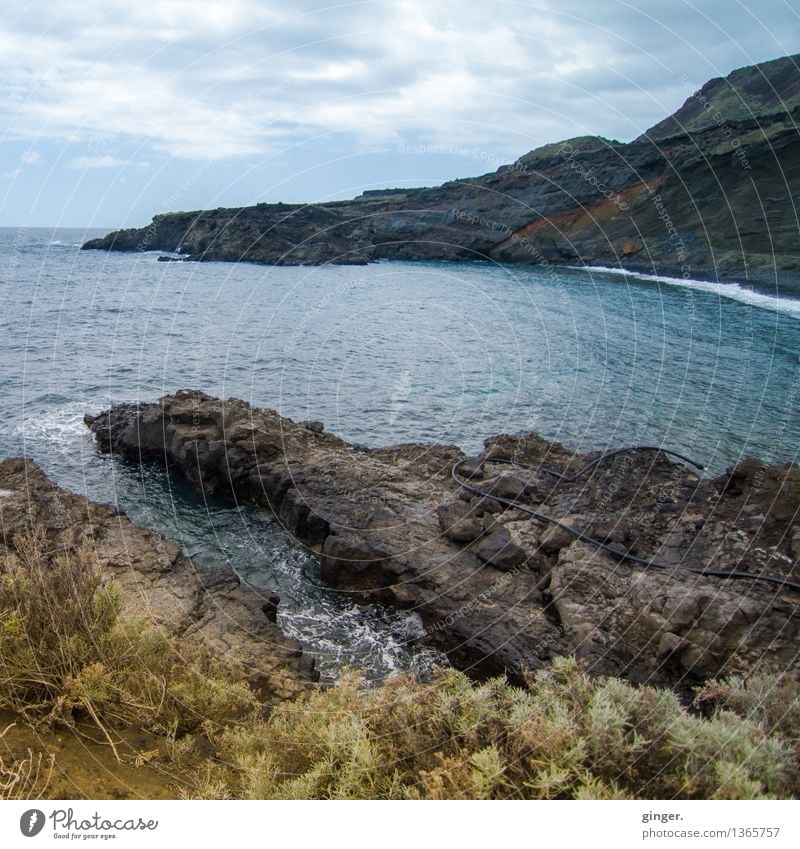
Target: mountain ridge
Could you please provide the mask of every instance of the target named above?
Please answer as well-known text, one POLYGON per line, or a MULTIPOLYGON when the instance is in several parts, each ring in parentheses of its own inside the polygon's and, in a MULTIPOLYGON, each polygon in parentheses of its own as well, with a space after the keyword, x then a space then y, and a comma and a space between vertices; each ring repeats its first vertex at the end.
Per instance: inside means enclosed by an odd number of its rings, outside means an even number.
POLYGON ((185 253, 192 260, 249 261, 277 265, 364 263, 374 260, 489 260, 512 263, 617 266, 635 271, 684 277, 737 278, 800 271, 800 220, 794 198, 800 191, 800 54, 741 68, 704 84, 675 112, 629 143, 589 135, 547 144, 490 173, 423 188, 371 190, 351 200, 308 204, 260 204, 249 207, 160 214, 145 228, 120 230, 86 243, 83 248, 128 251, 156 250, 185 253))

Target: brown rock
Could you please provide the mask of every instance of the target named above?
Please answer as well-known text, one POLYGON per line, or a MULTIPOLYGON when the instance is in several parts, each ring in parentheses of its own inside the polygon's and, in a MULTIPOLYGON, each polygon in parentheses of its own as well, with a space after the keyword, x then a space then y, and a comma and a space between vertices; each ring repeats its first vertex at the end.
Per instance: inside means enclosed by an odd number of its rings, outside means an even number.
MULTIPOLYGON (((568 546, 573 543, 577 537, 565 528, 551 523, 541 538, 540 546, 544 552, 551 553, 555 553, 568 546)), ((565 516, 559 520, 562 525, 566 525, 581 530, 580 523, 583 517, 577 516, 565 516)))
POLYGON ((529 557, 526 551, 512 541, 509 531, 505 528, 498 528, 480 541, 475 551, 479 559, 503 571, 509 571, 524 565, 529 557))
POLYGON ((379 591, 384 590, 394 582, 390 573, 383 568, 388 557, 386 552, 371 543, 369 539, 356 533, 338 532, 327 536, 322 549, 321 568, 321 578, 332 586, 344 589, 353 589, 379 591))
POLYGON ((484 475, 484 464, 480 457, 471 457, 465 459, 460 465, 458 469, 458 474, 460 478, 469 481, 476 481, 482 479, 484 475))
POLYGON ((303 692, 317 678, 313 660, 303 654, 299 643, 285 636, 275 623, 279 597, 272 593, 263 594, 242 585, 230 567, 208 569, 198 566, 184 556, 173 541, 133 524, 120 512, 57 488, 31 459, 12 459, 0 462, 0 494, 0 515, 1 541, 9 546, 15 534, 34 525, 43 528, 52 544, 76 549, 88 541, 96 553, 103 577, 120 585, 125 613, 142 616, 173 633, 184 645, 200 645, 220 655, 241 660, 250 681, 267 703, 275 703, 303 692))
MULTIPOLYGON (((236 399, 222 401, 188 389, 149 405, 119 406, 89 421, 101 447, 122 456, 169 464, 200 489, 269 505, 282 516, 293 533, 322 552, 322 580, 365 602, 380 600, 412 609, 421 616, 428 636, 457 665, 485 675, 546 663, 550 655, 573 653, 585 658, 594 672, 682 686, 688 678, 758 669, 795 670, 798 662, 800 596, 770 584, 690 574, 688 566, 791 576, 795 517, 800 500, 800 470, 744 463, 721 479, 703 480, 658 452, 636 450, 602 462, 575 482, 532 471, 545 468, 575 471, 599 455, 581 455, 531 434, 486 439, 487 455, 520 459, 532 468, 495 474, 512 494, 540 487, 541 511, 579 530, 588 529, 620 550, 612 557, 561 529, 466 492, 451 479, 452 465, 464 455, 454 446, 412 444, 373 449, 352 446, 326 432, 317 434, 268 410, 255 409, 236 399), (741 508, 744 495, 765 518, 755 547, 741 508), (624 556, 635 538, 637 555, 655 559, 664 569, 646 569, 624 556), (667 632, 690 643, 680 651, 661 639, 667 632), (679 657, 684 669, 659 657, 659 647, 679 657), (239 453, 249 431, 258 448, 239 453), (233 446, 224 441, 228 432, 241 438, 233 446), (199 450, 195 416, 206 447, 199 450)), ((169 571, 174 552, 165 551, 156 568, 169 571)), ((123 563, 108 570, 136 571, 134 563, 123 563)), ((8 497, 0 497, 4 524, 14 519, 3 507, 8 497)))
POLYGON ((511 501, 523 501, 528 487, 528 482, 516 474, 510 473, 504 473, 483 485, 483 490, 489 493, 511 501))
POLYGON ((666 658, 680 652, 689 645, 689 641, 671 632, 667 632, 662 635, 658 644, 657 654, 658 658, 666 658))
POLYGON ((478 538, 483 532, 483 527, 481 521, 476 515, 472 505, 459 501, 445 503, 439 508, 437 513, 442 530, 446 537, 455 542, 469 543, 478 538))

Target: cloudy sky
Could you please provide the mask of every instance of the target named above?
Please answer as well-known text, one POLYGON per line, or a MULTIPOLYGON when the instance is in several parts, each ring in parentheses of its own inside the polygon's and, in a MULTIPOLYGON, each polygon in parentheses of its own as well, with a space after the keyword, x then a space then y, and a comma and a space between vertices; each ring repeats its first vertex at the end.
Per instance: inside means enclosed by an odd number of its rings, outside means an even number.
POLYGON ((354 196, 366 188, 429 184, 490 171, 542 144, 584 133, 629 140, 674 110, 707 79, 749 64, 800 51, 800 18, 795 0, 498 0, 369 0, 335 3, 318 0, 49 0, 45 3, 3 0, 0 16, 0 128, 0 226, 143 226, 156 212, 279 201, 307 201, 354 196))

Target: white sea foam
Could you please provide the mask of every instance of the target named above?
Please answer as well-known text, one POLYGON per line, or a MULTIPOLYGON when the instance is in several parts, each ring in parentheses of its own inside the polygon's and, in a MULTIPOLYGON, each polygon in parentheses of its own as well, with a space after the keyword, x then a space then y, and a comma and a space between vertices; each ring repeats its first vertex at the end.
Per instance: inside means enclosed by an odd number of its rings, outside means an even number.
POLYGON ((568 266, 574 269, 594 273, 617 274, 645 281, 662 283, 668 285, 706 292, 726 299, 748 304, 755 307, 775 311, 800 320, 800 300, 790 298, 774 296, 752 290, 734 282, 724 283, 678 278, 634 272, 619 268, 598 266, 568 266))
POLYGON ((64 446, 74 446, 76 439, 86 438, 90 440, 90 434, 83 421, 83 417, 86 410, 83 406, 70 405, 39 413, 29 412, 23 421, 14 427, 13 434, 27 440, 64 446))

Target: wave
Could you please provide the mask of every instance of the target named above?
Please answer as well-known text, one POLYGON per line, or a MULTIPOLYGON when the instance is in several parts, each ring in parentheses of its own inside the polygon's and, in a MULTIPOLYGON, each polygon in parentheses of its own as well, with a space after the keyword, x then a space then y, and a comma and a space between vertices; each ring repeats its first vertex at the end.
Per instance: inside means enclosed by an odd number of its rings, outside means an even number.
POLYGON ((83 417, 87 409, 86 405, 71 404, 53 409, 37 412, 33 410, 27 411, 24 421, 16 425, 12 431, 12 435, 34 443, 55 445, 65 448, 74 447, 76 440, 88 442, 89 432, 84 423, 83 417))
POLYGON ((796 319, 800 319, 800 300, 764 294, 745 287, 736 282, 724 283, 646 274, 613 267, 595 266, 567 266, 572 269, 589 272, 621 275, 645 281, 654 282, 715 294, 719 297, 784 314, 796 319))

